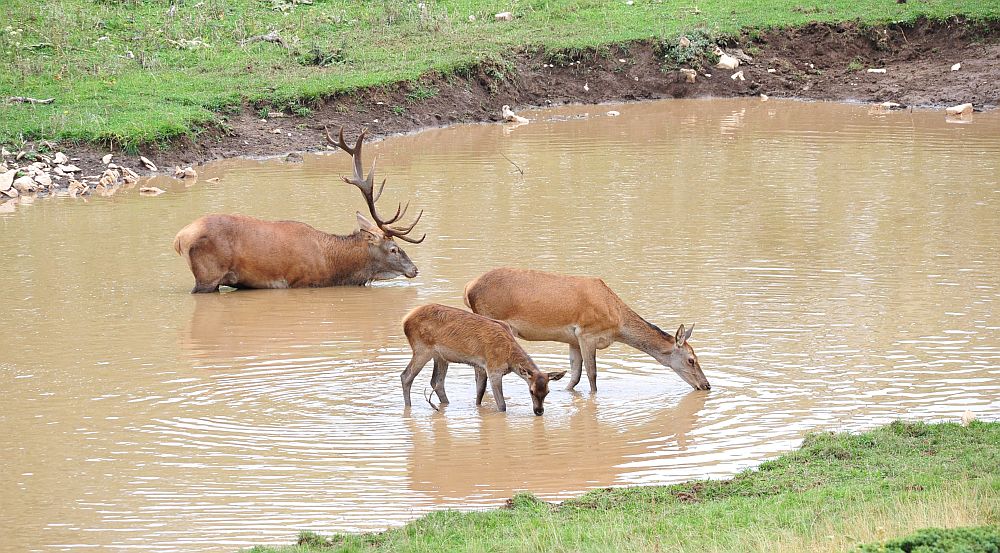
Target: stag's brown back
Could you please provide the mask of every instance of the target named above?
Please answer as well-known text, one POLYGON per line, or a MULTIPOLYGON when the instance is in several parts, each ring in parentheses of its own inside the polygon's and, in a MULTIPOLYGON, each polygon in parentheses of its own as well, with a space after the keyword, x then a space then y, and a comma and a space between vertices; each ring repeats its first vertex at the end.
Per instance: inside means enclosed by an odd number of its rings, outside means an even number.
POLYGON ((174 240, 174 248, 187 262, 196 280, 195 292, 214 291, 221 285, 255 288, 279 288, 364 283, 363 268, 374 266, 369 261, 369 242, 359 235, 338 236, 327 234, 304 223, 292 221, 266 221, 243 215, 211 214, 200 218, 180 230, 174 240))

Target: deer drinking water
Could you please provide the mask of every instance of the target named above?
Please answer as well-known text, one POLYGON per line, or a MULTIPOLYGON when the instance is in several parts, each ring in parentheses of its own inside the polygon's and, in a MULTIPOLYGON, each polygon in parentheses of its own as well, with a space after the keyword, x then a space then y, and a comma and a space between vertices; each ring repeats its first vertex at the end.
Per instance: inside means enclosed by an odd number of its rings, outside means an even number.
POLYGON ((581 379, 581 366, 585 367, 592 392, 596 392, 596 350, 609 347, 613 342, 622 342, 650 355, 663 365, 670 368, 687 383, 697 390, 709 390, 710 385, 701 368, 694 350, 687 342, 693 331, 681 325, 673 337, 642 318, 630 308, 599 278, 570 276, 513 268, 499 268, 487 272, 467 284, 464 295, 465 303, 476 313, 510 324, 517 336, 530 341, 555 341, 569 344, 571 376, 568 388, 572 390, 581 379))
POLYGON ((481 405, 488 377, 499 412, 507 410, 502 388, 502 377, 512 371, 528 383, 535 415, 542 415, 544 411, 543 403, 548 391, 548 381, 561 379, 566 371, 547 373, 541 371, 518 343, 507 324, 459 309, 436 304, 428 304, 415 309, 403 318, 404 331, 414 355, 401 375, 404 403, 409 408, 412 382, 426 363, 433 359, 434 363, 431 384, 441 403, 448 403, 444 385, 449 363, 461 363, 473 366, 476 373, 477 396, 476 404, 481 405))
POLYGON ((367 177, 363 177, 362 148, 365 131, 361 133, 354 148, 346 146, 342 128, 337 142, 326 132, 327 141, 353 156, 353 178, 343 177, 344 181, 360 188, 374 223, 356 212, 359 230, 345 236, 322 232, 304 223, 292 221, 266 221, 243 215, 212 214, 201 217, 178 232, 173 243, 174 250, 186 259, 197 283, 191 293, 216 292, 221 284, 239 288, 280 288, 364 285, 376 280, 391 279, 401 275, 412 278, 418 275, 418 269, 393 239, 397 238, 412 243, 421 243, 425 237, 414 239, 407 236, 417 223, 423 212, 408 227, 392 227, 405 215, 406 209, 401 204, 394 216, 384 220, 376 211, 375 204, 384 189, 385 179, 376 193, 374 186, 375 160, 367 177))

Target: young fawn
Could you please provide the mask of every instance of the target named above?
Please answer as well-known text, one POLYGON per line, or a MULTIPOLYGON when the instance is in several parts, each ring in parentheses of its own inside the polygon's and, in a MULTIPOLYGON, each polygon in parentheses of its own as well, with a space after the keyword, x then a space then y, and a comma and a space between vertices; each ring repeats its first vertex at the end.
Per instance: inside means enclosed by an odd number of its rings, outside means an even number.
POLYGON ((501 379, 506 374, 514 372, 528 383, 535 415, 542 415, 544 411, 543 403, 548 391, 548 381, 561 379, 566 371, 546 373, 540 370, 517 342, 508 324, 462 310, 437 304, 428 304, 415 309, 403 318, 404 331, 414 355, 401 375, 404 404, 410 407, 410 391, 413 380, 427 362, 433 359, 434 363, 431 384, 441 403, 448 403, 444 383, 449 363, 469 364, 476 370, 477 405, 481 405, 488 377, 499 411, 506 411, 501 379))

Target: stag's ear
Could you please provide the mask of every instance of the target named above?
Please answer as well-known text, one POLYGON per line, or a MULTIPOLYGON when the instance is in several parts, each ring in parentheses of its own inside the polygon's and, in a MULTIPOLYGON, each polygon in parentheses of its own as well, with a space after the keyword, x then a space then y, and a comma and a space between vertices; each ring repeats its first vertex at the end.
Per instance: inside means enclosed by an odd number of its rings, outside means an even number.
POLYGON ((675 334, 675 342, 677 347, 681 346, 685 343, 687 336, 685 333, 685 327, 682 323, 675 334))
POLYGON ((566 371, 560 371, 556 372, 548 372, 547 375, 550 381, 556 381, 561 379, 566 373, 566 371))
POLYGON ((360 212, 356 212, 359 228, 368 238, 372 242, 377 243, 384 239, 384 234, 380 228, 363 216, 360 212))

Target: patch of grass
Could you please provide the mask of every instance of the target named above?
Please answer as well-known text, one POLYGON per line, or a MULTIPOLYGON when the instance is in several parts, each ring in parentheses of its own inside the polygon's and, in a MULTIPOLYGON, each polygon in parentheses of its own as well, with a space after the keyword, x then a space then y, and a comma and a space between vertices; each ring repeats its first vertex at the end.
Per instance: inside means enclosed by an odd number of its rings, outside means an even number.
POLYGON ((878 544, 869 544, 858 547, 855 553, 1000 553, 1000 528, 994 527, 977 527, 975 528, 959 528, 949 529, 933 528, 921 530, 912 535, 878 544))
POLYGON ((528 494, 515 495, 503 509, 486 512, 435 511, 403 527, 380 533, 336 535, 330 538, 302 537, 298 545, 288 548, 255 547, 257 553, 329 551, 589 551, 768 552, 841 551, 931 527, 975 527, 1000 525, 1000 423, 976 422, 966 428, 953 424, 896 423, 862 434, 815 433, 806 438, 801 448, 729 479, 690 482, 672 486, 601 489, 560 504, 547 504, 528 494))
POLYGON ((437 87, 421 85, 417 84, 411 91, 406 94, 407 99, 413 102, 417 101, 426 100, 437 96, 440 91, 437 87))
POLYGON ((525 0, 515 3, 480 0, 430 0, 426 2, 330 0, 213 0, 170 2, 163 0, 50 0, 43 5, 27 0, 4 0, 0 24, 0 96, 55 97, 49 105, 0 104, 0 143, 9 144, 18 139, 64 139, 132 145, 169 140, 219 122, 219 114, 245 104, 279 106, 386 84, 413 81, 431 71, 446 75, 487 62, 491 77, 501 83, 511 74, 496 61, 518 48, 535 47, 554 52, 599 52, 603 46, 689 34, 694 29, 709 29, 713 34, 730 35, 744 28, 759 29, 800 25, 813 21, 857 20, 873 24, 911 21, 921 17, 944 19, 957 15, 979 20, 1000 18, 1000 2, 946 0, 898 3, 881 0, 830 0, 818 12, 784 0, 699 3, 696 10, 688 0, 639 1, 632 4, 594 0, 525 0), (491 14, 511 9, 516 13, 513 22, 495 21, 491 14), (276 31, 284 43, 246 40, 276 31))
POLYGON ((864 62, 859 58, 854 58, 848 65, 846 69, 850 72, 854 72, 861 71, 864 67, 864 62))

